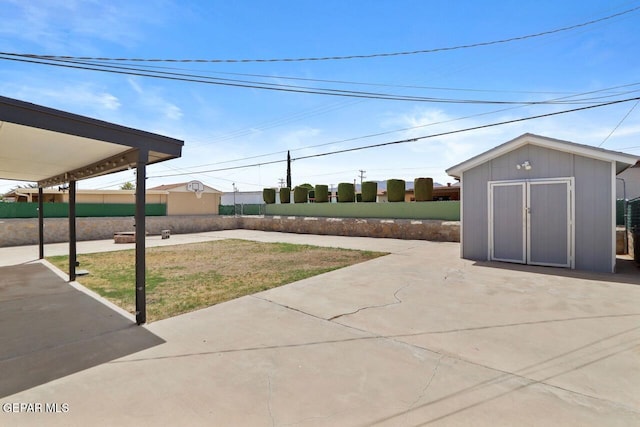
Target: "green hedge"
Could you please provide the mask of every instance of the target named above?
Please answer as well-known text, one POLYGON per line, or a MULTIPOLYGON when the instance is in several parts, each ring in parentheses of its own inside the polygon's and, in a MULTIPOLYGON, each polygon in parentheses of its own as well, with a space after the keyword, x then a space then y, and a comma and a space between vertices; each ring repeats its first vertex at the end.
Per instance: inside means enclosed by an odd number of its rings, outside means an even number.
POLYGON ((405 188, 406 188, 404 180, 396 179, 388 179, 387 182, 387 186, 388 202, 405 202, 405 188))
POLYGON ((276 201, 276 189, 274 188, 264 188, 263 191, 263 199, 266 204, 274 204, 276 201))
POLYGON ((328 202, 328 186, 326 185, 316 185, 315 188, 315 203, 324 203, 328 202))
POLYGON ((290 203, 290 188, 286 187, 282 187, 284 188, 280 188, 279 194, 280 202, 281 203, 283 204, 290 203))
POLYGON ((377 202, 377 182, 373 181, 362 182, 362 190, 361 188, 362 196, 362 202, 377 202))
POLYGON ((353 183, 338 183, 338 202, 342 203, 349 202, 355 202, 355 189, 353 183))
POLYGON ((294 203, 307 203, 308 201, 308 193, 309 191, 307 187, 297 186, 294 189, 294 203))
POLYGON ((416 178, 414 181, 414 194, 416 202, 431 201, 433 200, 433 178, 416 178))

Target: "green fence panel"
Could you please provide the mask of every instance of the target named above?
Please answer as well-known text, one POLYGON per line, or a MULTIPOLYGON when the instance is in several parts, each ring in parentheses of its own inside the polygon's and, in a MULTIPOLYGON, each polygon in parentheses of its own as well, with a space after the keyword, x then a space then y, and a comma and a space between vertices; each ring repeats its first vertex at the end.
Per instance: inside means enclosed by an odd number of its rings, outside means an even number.
POLYGON ((640 232, 640 198, 631 200, 627 202, 627 219, 628 229, 634 232, 640 232))
POLYGON ((218 210, 219 215, 236 215, 234 214, 243 215, 263 215, 265 210, 264 205, 260 204, 237 204, 234 209, 234 205, 220 205, 218 210))
MULTIPOLYGON (((91 203, 78 203, 76 206, 76 217, 114 217, 135 216, 135 204, 113 204, 91 203)), ((0 203, 0 218, 38 218, 38 203, 17 203, 0 203)), ((68 203, 44 203, 43 208, 45 218, 61 218, 68 217, 68 203)), ((147 216, 166 216, 166 204, 147 204, 145 207, 145 212, 147 216)))
POLYGON ((240 205, 237 209, 239 213, 243 215, 260 215, 264 213, 264 210, 263 205, 257 204, 242 204, 244 205, 240 205))
POLYGON ((235 213, 235 209, 233 205, 219 205, 219 207, 218 211, 219 215, 234 215, 235 213))
POLYGON ((619 200, 616 200, 616 224, 620 226, 624 225, 625 207, 625 200, 621 199, 617 199, 619 200))

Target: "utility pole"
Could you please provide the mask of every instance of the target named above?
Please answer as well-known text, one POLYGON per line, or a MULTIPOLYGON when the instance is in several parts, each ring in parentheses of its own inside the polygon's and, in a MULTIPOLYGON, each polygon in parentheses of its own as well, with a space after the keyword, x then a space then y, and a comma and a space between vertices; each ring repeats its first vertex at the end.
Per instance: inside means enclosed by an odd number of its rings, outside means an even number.
POLYGON ((359 170, 360 174, 361 188, 361 192, 362 190, 363 179, 367 177, 363 175, 367 172, 364 170, 359 170))
POLYGON ((279 187, 282 188, 284 187, 285 183, 285 179, 283 178, 279 178, 279 187))
POLYGON ((288 188, 291 188, 292 184, 291 175, 291 160, 290 151, 288 151, 287 154, 287 168, 286 183, 288 188))
POLYGON ((235 184, 236 183, 232 183, 233 188, 233 192, 234 208, 234 216, 238 217, 237 216, 236 209, 236 194, 237 188, 235 184))

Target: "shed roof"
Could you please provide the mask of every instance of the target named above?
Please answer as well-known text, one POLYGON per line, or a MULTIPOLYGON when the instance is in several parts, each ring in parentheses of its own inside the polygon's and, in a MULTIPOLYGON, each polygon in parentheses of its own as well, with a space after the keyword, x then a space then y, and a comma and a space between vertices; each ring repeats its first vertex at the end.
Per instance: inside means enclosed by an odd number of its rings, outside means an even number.
POLYGON ((516 149, 527 144, 535 145, 543 147, 606 161, 616 161, 616 173, 619 173, 639 161, 640 156, 605 149, 552 138, 528 133, 526 133, 518 137, 471 158, 463 162, 451 167, 446 170, 447 174, 459 178, 463 172, 516 149))
POLYGON ((148 150, 147 165, 181 156, 183 141, 90 118, 10 98, 0 96, 0 178, 21 181, 37 182, 39 186, 46 187, 57 185, 73 180, 78 180, 108 174, 126 169, 138 160, 137 150, 148 150))

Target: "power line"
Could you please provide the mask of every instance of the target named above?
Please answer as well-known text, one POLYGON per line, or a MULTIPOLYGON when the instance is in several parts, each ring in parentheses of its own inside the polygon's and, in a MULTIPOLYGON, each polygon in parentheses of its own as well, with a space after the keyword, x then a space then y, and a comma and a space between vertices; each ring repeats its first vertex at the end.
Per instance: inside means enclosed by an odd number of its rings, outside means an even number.
MULTIPOLYGON (((516 106, 469 115, 452 119, 429 123, 421 125, 381 132, 328 142, 291 149, 292 152, 342 143, 349 142, 406 131, 459 121, 488 115, 511 110, 524 107, 522 106, 516 106)), ((231 163, 259 158, 272 156, 286 153, 287 150, 278 151, 240 158, 198 165, 191 167, 203 167, 231 163)), ((555 99, 563 99, 603 92, 640 85, 640 82, 635 83, 620 85, 581 93, 577 93, 572 95, 555 99)), ((622 92, 626 94, 636 92, 638 90, 622 92)))
MULTIPOLYGON (((571 92, 555 91, 537 91, 515 90, 485 89, 461 88, 432 86, 410 85, 403 85, 387 83, 371 82, 366 82, 349 80, 319 79, 278 75, 272 75, 249 73, 227 72, 207 70, 197 70, 186 68, 154 66, 150 65, 127 64, 125 63, 121 65, 135 66, 139 66, 151 71, 155 69, 165 70, 188 71, 198 71, 201 73, 265 78, 277 80, 309 81, 323 83, 334 83, 338 84, 401 88, 408 89, 422 89, 444 91, 473 92, 490 93, 506 93, 529 94, 539 94, 564 95, 571 94, 571 92)), ((83 63, 99 66, 105 65, 100 62, 92 62, 88 61, 83 63)), ((41 59, 48 58, 44 55, 41 59)), ((23 56, 30 57, 28 54, 23 56)))
POLYGON ((25 54, 25 56, 44 59, 52 59, 106 61, 154 62, 207 63, 247 63, 254 62, 258 63, 271 62, 292 62, 367 59, 381 57, 389 57, 415 55, 474 48, 525 40, 573 30, 579 28, 588 26, 625 15, 637 11, 640 6, 593 20, 573 25, 526 35, 497 40, 445 47, 408 51, 354 55, 317 57, 254 59, 165 59, 131 58, 86 57, 70 56, 25 54))
MULTIPOLYGON (((418 140, 427 139, 465 132, 531 120, 591 109, 633 101, 640 101, 640 97, 635 97, 626 99, 612 101, 604 103, 555 112, 547 113, 538 115, 475 126, 467 128, 444 132, 405 139, 340 150, 292 158, 293 161, 319 157, 380 147, 401 144, 418 141, 418 140)), ((151 178, 158 178, 175 176, 223 171, 253 167, 286 162, 286 160, 274 160, 274 161, 231 167, 202 171, 194 171, 189 173, 158 175, 151 178)))
POLYGON ((402 140, 376 144, 348 149, 338 150, 331 152, 317 154, 300 157, 291 160, 298 160, 324 156, 367 149, 418 141, 418 140, 431 138, 475 130, 520 122, 534 119, 548 117, 573 112, 606 106, 626 102, 637 100, 640 100, 640 97, 636 97, 623 100, 618 100, 593 106, 588 106, 539 115, 499 122, 485 125, 481 125, 463 129, 424 136, 402 140))
POLYGON ((597 147, 601 147, 611 136, 627 118, 640 102, 640 100, 635 103, 625 115, 617 124, 607 136, 597 147))
POLYGON ((398 101, 457 104, 481 104, 514 105, 567 104, 587 104, 596 102, 589 99, 568 101, 515 101, 441 98, 427 97, 347 90, 289 85, 229 79, 222 79, 198 75, 150 71, 144 69, 106 65, 98 66, 77 61, 50 59, 41 60, 31 59, 24 55, 0 52, 0 59, 90 71, 97 71, 115 74, 147 77, 177 81, 235 87, 287 92, 346 97, 398 101))

